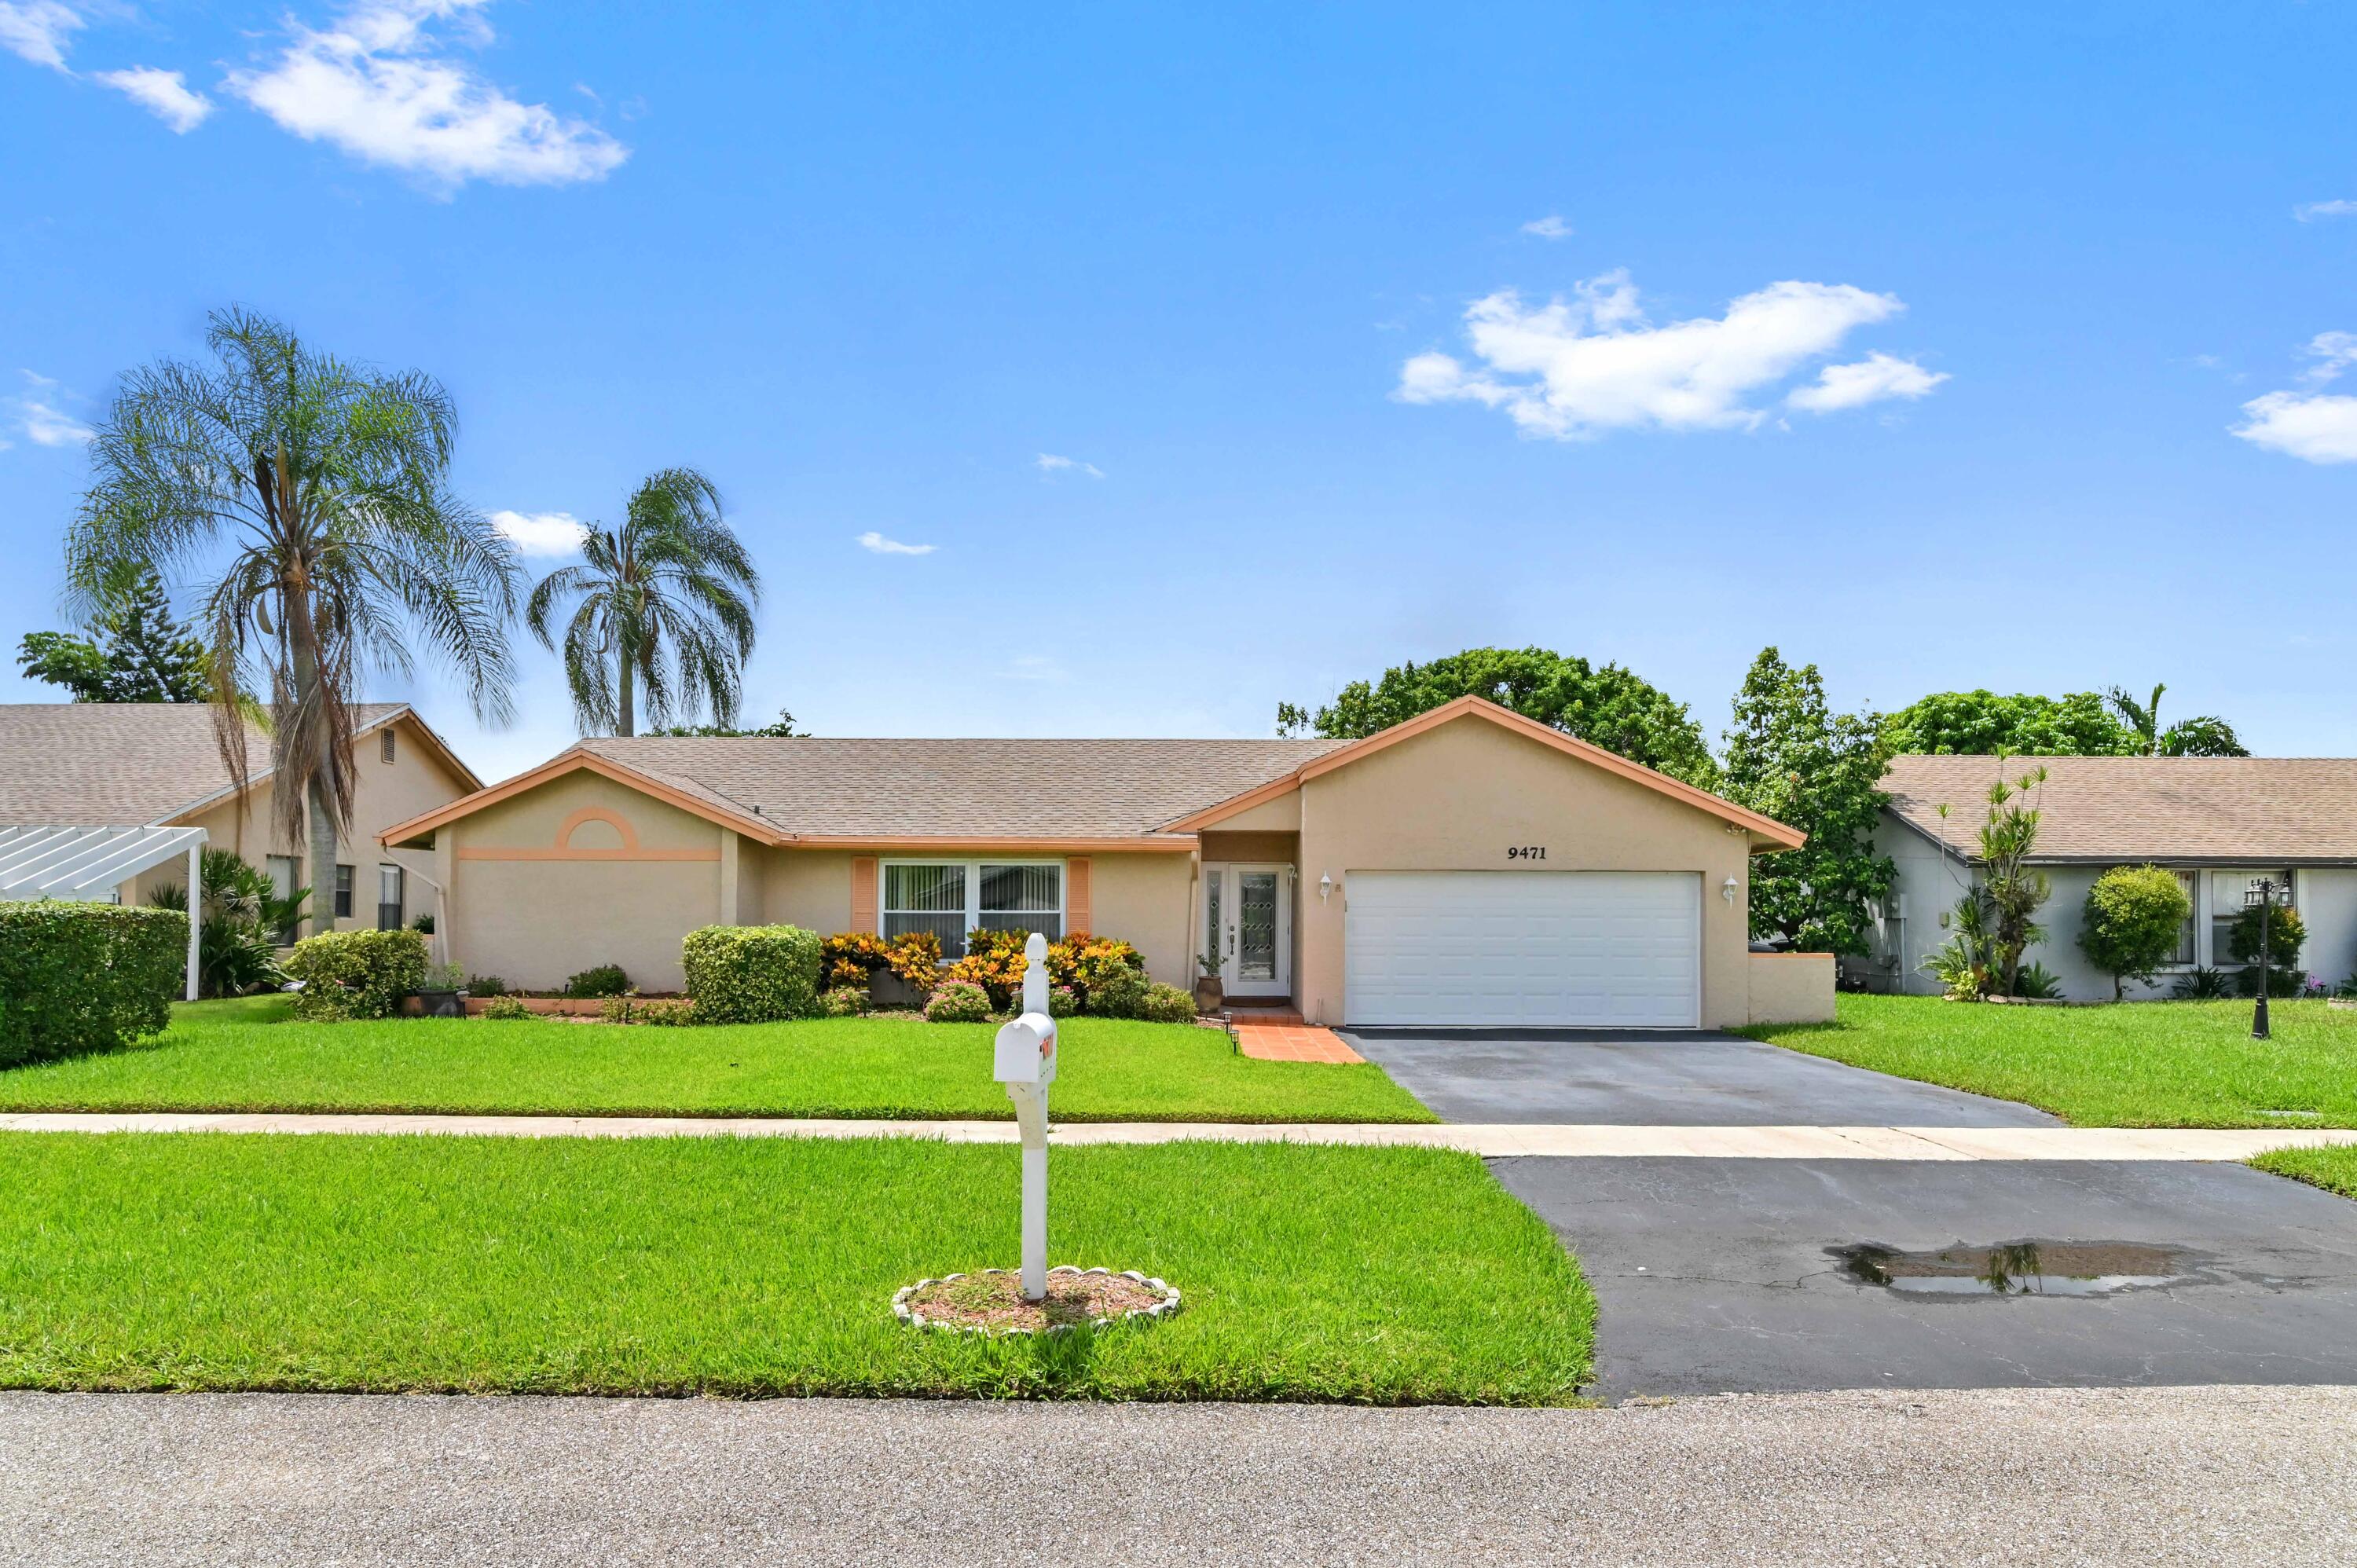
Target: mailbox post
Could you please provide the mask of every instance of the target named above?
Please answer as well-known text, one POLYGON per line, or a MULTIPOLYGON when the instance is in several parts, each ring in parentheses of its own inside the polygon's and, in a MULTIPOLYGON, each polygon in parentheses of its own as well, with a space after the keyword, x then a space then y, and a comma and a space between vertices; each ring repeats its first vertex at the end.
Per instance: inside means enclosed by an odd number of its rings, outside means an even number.
POLYGON ((1022 1015, 1001 1026, 995 1039, 995 1077, 1004 1084, 1016 1110, 1021 1145, 1021 1289, 1026 1301, 1039 1302, 1046 1295, 1048 1090, 1057 1073, 1057 1026, 1049 1012, 1049 981, 1047 965, 1048 942, 1036 931, 1027 939, 1022 1015))

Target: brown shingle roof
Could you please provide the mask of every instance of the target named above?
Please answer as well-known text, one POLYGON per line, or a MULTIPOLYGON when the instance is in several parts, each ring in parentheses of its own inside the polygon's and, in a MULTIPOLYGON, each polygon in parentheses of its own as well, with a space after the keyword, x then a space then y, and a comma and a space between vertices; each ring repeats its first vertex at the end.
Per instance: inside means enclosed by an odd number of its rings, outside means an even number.
POLYGON ((2198 861, 2269 864, 2357 861, 2357 758, 2194 757, 2007 757, 1911 755, 1894 757, 1881 787, 1892 796, 1890 810, 1911 826, 1963 854, 1975 854, 1988 787, 2001 777, 2010 783, 2039 766, 2049 774, 2041 791, 2039 860, 2094 862, 2198 861), (1943 801, 1952 808, 1944 822, 1934 809, 1943 801))
POLYGON ((1334 740, 1076 739, 600 738, 583 741, 582 748, 688 793, 744 811, 758 807, 763 821, 790 834, 826 837, 1112 838, 1152 833, 1174 819, 1257 787, 1345 743, 1334 740))
MULTIPOLYGON (((0 704, 0 823, 70 826, 147 824, 166 820, 230 788, 231 779, 216 746, 211 708, 204 703, 64 703, 0 704)), ((406 704, 360 704, 355 707, 355 727, 366 728, 405 710, 406 704)), ((268 772, 269 743, 249 726, 250 776, 259 779, 268 772)))

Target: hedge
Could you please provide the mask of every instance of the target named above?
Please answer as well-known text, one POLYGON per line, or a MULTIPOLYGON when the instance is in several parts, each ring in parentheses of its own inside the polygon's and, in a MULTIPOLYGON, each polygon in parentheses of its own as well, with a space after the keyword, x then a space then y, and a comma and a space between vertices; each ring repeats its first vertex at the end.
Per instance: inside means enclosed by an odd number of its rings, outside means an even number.
POLYGON ((302 983, 294 1002, 296 1016, 317 1021, 388 1017, 397 1013, 405 995, 420 988, 426 973, 428 950, 425 936, 411 929, 386 931, 359 929, 321 933, 298 941, 283 967, 290 977, 302 983))
POLYGON ((817 933, 790 925, 754 927, 712 926, 691 931, 683 940, 683 962, 696 1022, 716 1024, 753 1023, 813 1015, 818 1010, 821 940, 817 933))
POLYGON ((184 992, 188 927, 184 912, 55 900, 0 903, 0 1068, 118 1048, 139 1037, 161 1031, 169 1022, 169 1003, 184 992))

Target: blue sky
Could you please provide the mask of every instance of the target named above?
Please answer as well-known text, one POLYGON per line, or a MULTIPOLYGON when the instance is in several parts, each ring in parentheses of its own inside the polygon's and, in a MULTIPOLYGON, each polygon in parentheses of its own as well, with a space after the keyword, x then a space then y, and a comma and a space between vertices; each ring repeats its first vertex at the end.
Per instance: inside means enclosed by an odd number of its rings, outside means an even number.
MULTIPOLYGON (((2331 4, 2018 7, 793 7, 291 4, 228 8, 10 0, 0 4, 0 637, 58 624, 59 539, 86 472, 80 441, 124 368, 198 349, 206 310, 242 301, 347 354, 439 375, 462 409, 458 488, 485 512, 608 519, 646 471, 688 462, 714 475, 766 572, 768 596, 746 704, 831 734, 1268 734, 1275 703, 1469 644, 1535 642, 1629 665, 1722 727, 1729 693, 1763 643, 1824 667, 1837 702, 1890 706, 1959 685, 2054 691, 2168 681, 2169 713, 2222 712, 2268 753, 2357 751, 2350 603, 2357 496, 2357 152, 2346 109, 2357 21, 2331 4)), ((527 646, 522 725, 487 736, 429 679, 414 694, 487 775, 534 762, 572 736, 554 660, 527 646)), ((8 664, 0 700, 46 699, 8 664)))

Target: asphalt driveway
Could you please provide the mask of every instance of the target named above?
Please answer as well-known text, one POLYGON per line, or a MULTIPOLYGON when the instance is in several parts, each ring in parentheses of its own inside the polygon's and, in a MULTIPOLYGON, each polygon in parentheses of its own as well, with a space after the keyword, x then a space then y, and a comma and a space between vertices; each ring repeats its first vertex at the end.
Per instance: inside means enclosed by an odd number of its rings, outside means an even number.
POLYGON ((1446 1121, 1475 1122, 1708 1126, 1770 1125, 2020 1127, 2061 1125, 2056 1118, 2030 1107, 1889 1076, 1717 1032, 1347 1030, 1343 1036, 1446 1121))
MULTIPOLYGON (((1579 1259, 1599 1299, 1597 1397, 1615 1402, 1635 1396, 1872 1389, 2230 1384, 2357 1384, 2357 1204, 2236 1165, 2166 1162, 1555 1158, 1493 1159, 1498 1176, 1548 1222, 1579 1259), (1875 1278, 1875 1258, 2023 1245, 2059 1262, 2031 1294, 1995 1294, 1972 1276, 1875 1278), (2089 1294, 2068 1273, 2085 1266, 2128 1282, 2089 1294)), ((1355 1047, 1448 1121, 1623 1125, 2054 1126, 2045 1112, 1714 1034, 1351 1031, 1355 1047)))

